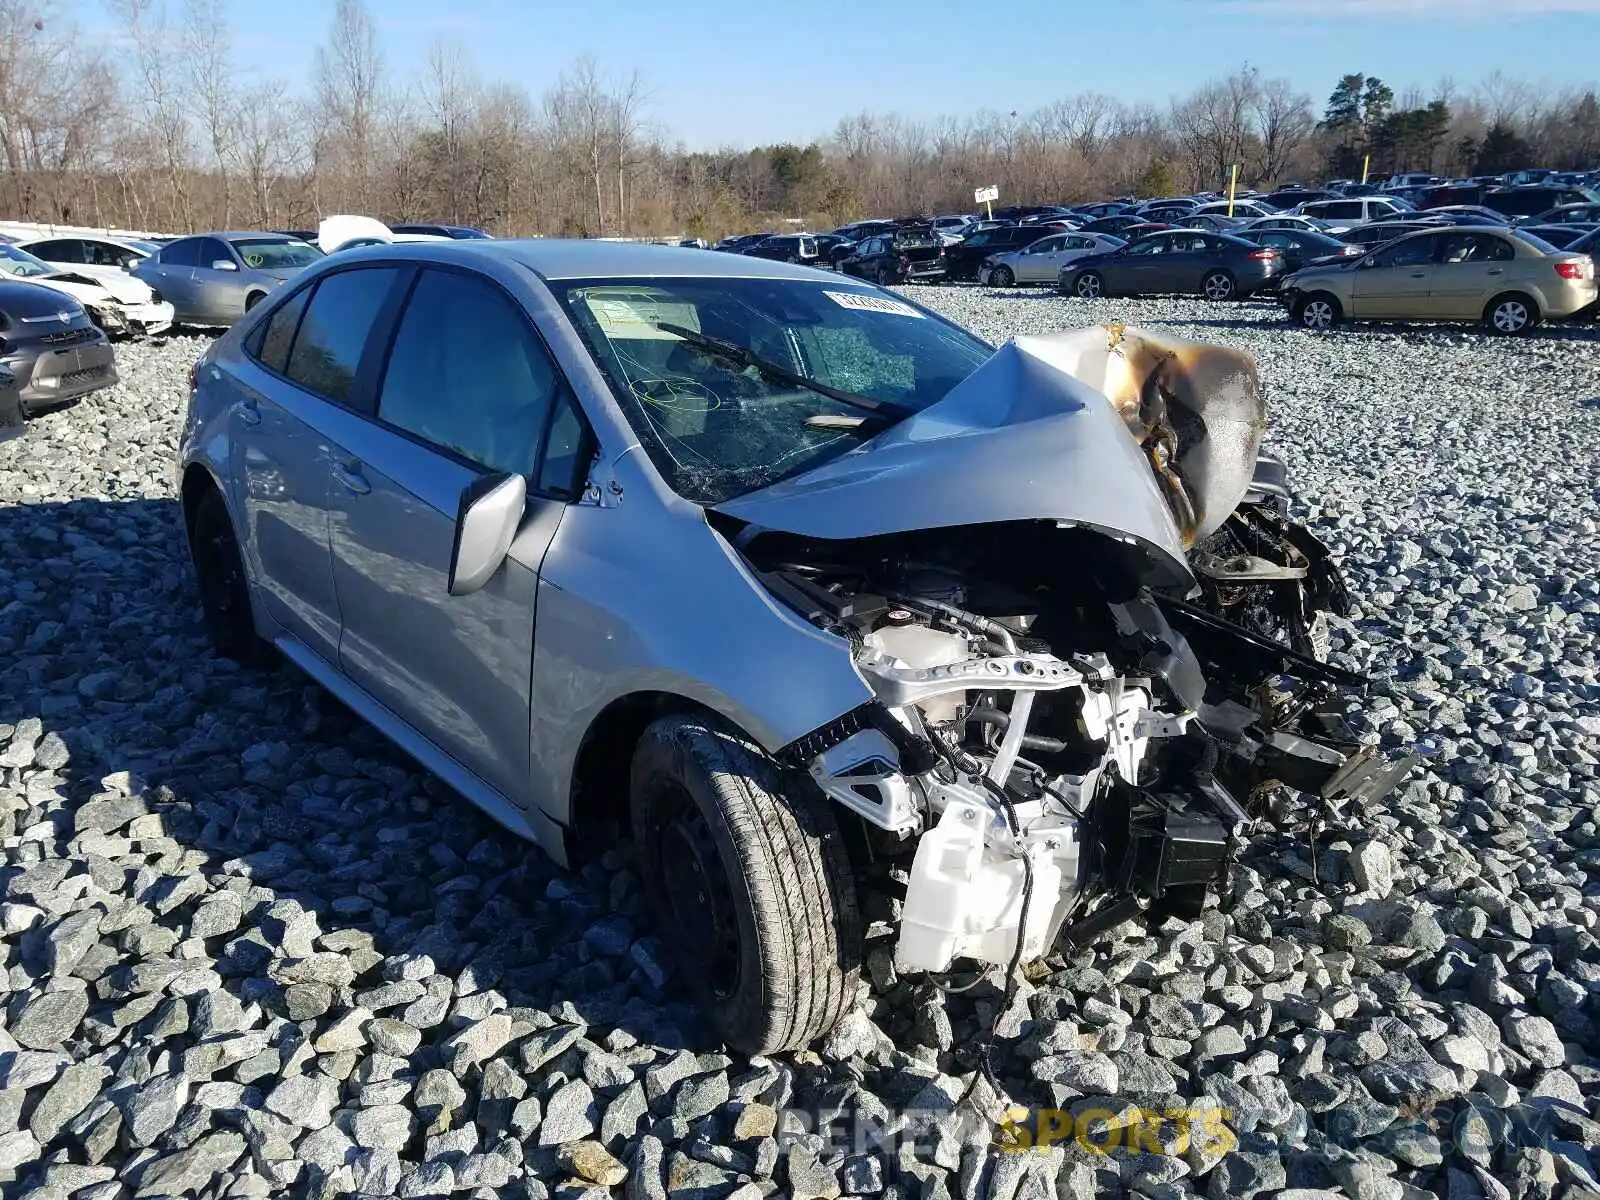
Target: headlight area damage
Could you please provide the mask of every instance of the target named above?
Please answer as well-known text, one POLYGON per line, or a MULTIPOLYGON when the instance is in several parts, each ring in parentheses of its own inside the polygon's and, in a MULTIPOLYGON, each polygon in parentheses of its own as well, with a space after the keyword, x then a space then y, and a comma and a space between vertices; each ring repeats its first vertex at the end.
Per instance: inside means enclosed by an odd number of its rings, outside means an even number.
POLYGON ((1337 705, 1362 679, 1326 662, 1322 618, 1348 606, 1337 568, 1317 539, 1289 520, 1280 463, 1260 454, 1266 407, 1253 362, 1235 352, 1114 326, 1011 342, 939 403, 825 466, 725 505, 714 516, 775 598, 841 640, 876 699, 793 742, 779 755, 864 822, 875 861, 906 873, 896 966, 938 973, 969 963, 1018 965, 1064 942, 1078 944, 1147 909, 1195 915, 1230 854, 1230 835, 1244 832, 1275 788, 1369 800, 1389 792, 1415 759, 1386 762, 1341 736, 1337 705))

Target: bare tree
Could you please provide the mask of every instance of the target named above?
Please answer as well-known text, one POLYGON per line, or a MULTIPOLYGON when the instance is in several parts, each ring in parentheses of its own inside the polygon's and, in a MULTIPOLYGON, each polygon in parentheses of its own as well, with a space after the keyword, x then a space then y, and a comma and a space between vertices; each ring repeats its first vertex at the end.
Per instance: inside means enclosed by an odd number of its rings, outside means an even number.
POLYGON ((327 44, 317 50, 314 70, 319 126, 317 139, 347 154, 354 172, 353 195, 357 205, 366 210, 372 201, 375 129, 383 79, 383 61, 374 24, 363 0, 337 0, 327 44))
POLYGON ((195 225, 188 168, 191 164, 192 132, 181 94, 182 71, 180 42, 171 25, 163 0, 111 0, 111 8, 121 19, 126 37, 131 45, 135 93, 142 109, 140 121, 146 143, 157 158, 172 201, 171 214, 185 230, 195 225))
POLYGON ((254 86, 242 96, 238 109, 236 160, 248 194, 250 220, 256 227, 270 227, 282 210, 280 197, 296 164, 299 138, 287 84, 282 81, 269 81, 254 86))
POLYGON ((235 71, 232 61, 232 36, 219 0, 185 0, 183 38, 184 70, 192 107, 200 125, 219 183, 222 200, 220 225, 231 228, 233 221, 232 167, 239 136, 239 112, 234 87, 235 71))
POLYGON ((1289 80, 1274 79, 1263 82, 1251 105, 1260 147, 1257 168, 1259 180, 1276 183, 1282 180, 1288 168, 1312 134, 1316 120, 1310 96, 1295 89, 1289 80))

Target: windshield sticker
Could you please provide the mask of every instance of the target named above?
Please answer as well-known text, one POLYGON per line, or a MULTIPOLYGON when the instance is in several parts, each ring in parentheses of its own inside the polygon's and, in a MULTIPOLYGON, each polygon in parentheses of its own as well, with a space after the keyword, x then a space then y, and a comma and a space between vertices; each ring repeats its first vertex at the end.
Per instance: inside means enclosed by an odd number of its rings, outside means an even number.
POLYGON ((612 340, 679 340, 676 335, 655 328, 655 323, 673 324, 699 332, 700 328, 697 310, 693 304, 666 300, 638 290, 619 291, 588 291, 583 299, 605 336, 612 340))
POLYGON ((865 294, 829 291, 823 293, 843 308, 923 319, 923 314, 907 304, 893 299, 865 294))

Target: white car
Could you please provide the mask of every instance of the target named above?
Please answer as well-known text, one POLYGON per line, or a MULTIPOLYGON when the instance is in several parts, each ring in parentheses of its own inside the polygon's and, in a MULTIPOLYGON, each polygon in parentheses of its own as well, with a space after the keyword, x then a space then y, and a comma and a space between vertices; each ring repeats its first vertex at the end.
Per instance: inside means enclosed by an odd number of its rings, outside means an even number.
MULTIPOLYGON (((1277 210, 1258 200, 1236 198, 1232 206, 1231 216, 1243 218, 1255 218, 1276 215, 1277 210)), ((1194 209, 1190 215, 1230 215, 1228 200, 1207 202, 1194 209)))
POLYGON ((84 307, 93 322, 108 334, 153 334, 166 331, 173 323, 175 308, 146 283, 131 276, 98 278, 77 270, 64 270, 16 246, 0 243, 0 273, 34 282, 72 297, 84 307))
POLYGON ((1123 239, 1097 233, 1068 232, 1045 237, 1020 249, 996 254, 985 259, 979 270, 979 283, 1008 288, 1017 284, 1056 284, 1063 266, 1085 255, 1109 252, 1124 244, 1123 239))
POLYGON ((1308 202, 1290 210, 1295 214, 1313 218, 1323 222, 1327 232, 1342 232, 1373 220, 1389 217, 1409 209, 1388 197, 1370 196, 1344 199, 1308 202))
POLYGON ((1325 233, 1330 229, 1331 222, 1295 213, 1279 213, 1268 216, 1256 218, 1244 223, 1240 228, 1246 230, 1300 229, 1310 232, 1325 233))
POLYGON ((159 249, 156 243, 133 238, 107 236, 57 236, 18 240, 18 247, 63 271, 91 276, 97 279, 117 281, 129 278, 134 267, 159 249))
POLYGON ((375 218, 357 215, 336 215, 325 218, 320 222, 316 244, 326 254, 332 254, 340 250, 375 244, 452 241, 442 235, 397 233, 375 218))

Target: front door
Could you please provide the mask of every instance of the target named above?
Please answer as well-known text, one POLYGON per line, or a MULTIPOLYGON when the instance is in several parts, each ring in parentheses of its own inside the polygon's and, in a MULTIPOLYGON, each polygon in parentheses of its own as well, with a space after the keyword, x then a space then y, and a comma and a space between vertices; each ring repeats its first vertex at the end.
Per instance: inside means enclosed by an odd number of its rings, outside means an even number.
POLYGON ((419 274, 400 317, 390 355, 377 387, 375 419, 363 421, 335 448, 330 499, 333 575, 343 620, 338 660, 345 675, 437 747, 513 803, 525 803, 529 768, 529 704, 538 570, 565 510, 565 499, 542 494, 536 472, 541 441, 562 384, 552 360, 518 304, 482 276, 430 266, 419 274), (448 594, 448 578, 460 494, 486 471, 508 471, 531 477, 527 509, 505 564, 481 590, 461 597, 448 594))
POLYGON ((203 238, 184 238, 166 245, 141 268, 139 277, 158 291, 163 299, 173 304, 176 319, 180 321, 197 317, 200 313, 196 297, 195 268, 198 264, 203 238))
POLYGON ((238 498, 249 532, 244 544, 256 560, 254 575, 262 581, 264 608, 273 621, 331 666, 337 662, 340 620, 329 549, 328 512, 332 447, 353 416, 348 406, 368 337, 398 276, 397 269, 372 267, 329 274, 313 288, 302 289, 272 313, 246 345, 252 366, 238 373, 239 388, 231 415, 232 474, 243 494, 238 498))
POLYGON ((1352 316, 1363 318, 1406 318, 1426 315, 1438 234, 1416 234, 1379 250, 1357 267, 1352 282, 1352 316))

